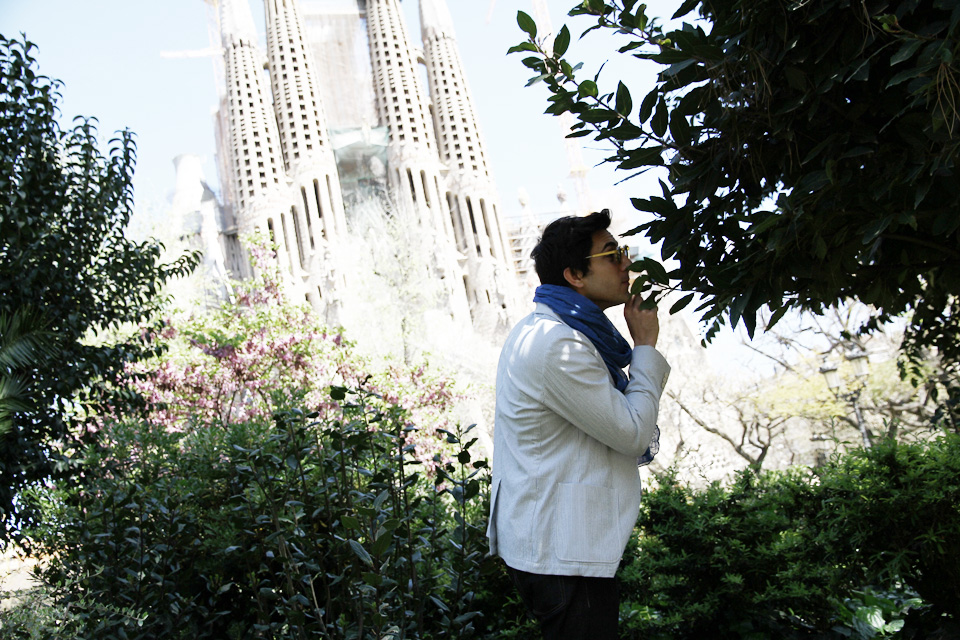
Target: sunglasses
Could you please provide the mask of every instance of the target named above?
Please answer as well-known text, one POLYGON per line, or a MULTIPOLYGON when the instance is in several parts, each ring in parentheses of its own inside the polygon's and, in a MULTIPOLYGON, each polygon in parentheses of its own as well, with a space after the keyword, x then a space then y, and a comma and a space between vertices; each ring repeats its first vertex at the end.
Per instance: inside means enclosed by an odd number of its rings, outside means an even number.
POLYGON ((614 256, 612 259, 618 264, 622 262, 624 258, 629 255, 629 247, 621 246, 613 250, 587 256, 586 259, 608 256, 614 256))

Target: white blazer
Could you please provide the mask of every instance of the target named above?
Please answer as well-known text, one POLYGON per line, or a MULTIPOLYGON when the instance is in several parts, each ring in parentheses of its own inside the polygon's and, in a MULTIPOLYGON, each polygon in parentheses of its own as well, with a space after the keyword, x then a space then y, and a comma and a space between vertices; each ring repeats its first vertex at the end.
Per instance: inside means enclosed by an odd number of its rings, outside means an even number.
POLYGON ((639 512, 641 489, 636 459, 646 451, 656 426, 660 398, 671 368, 655 348, 645 346, 634 348, 626 391, 618 392, 598 351, 586 336, 568 326, 547 306, 541 303, 511 331, 501 353, 497 373, 491 509, 488 532, 491 554, 498 555, 512 568, 536 574, 613 577, 639 512))

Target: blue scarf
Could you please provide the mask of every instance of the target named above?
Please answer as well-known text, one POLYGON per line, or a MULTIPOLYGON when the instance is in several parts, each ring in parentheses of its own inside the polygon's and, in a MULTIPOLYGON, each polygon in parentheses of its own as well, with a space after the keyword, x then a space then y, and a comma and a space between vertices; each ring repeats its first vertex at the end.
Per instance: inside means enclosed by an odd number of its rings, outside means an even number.
MULTIPOLYGON (((585 335, 597 349, 613 378, 615 387, 621 392, 625 390, 629 380, 622 368, 630 364, 633 350, 617 329, 596 304, 571 288, 558 285, 540 285, 535 291, 534 302, 542 302, 557 314, 564 323, 585 335)), ((655 427, 654 436, 649 448, 638 460, 639 466, 649 464, 659 449, 659 428, 655 427)))
POLYGON ((564 323, 585 335, 597 349, 613 378, 615 387, 623 393, 629 380, 622 369, 631 363, 632 348, 617 329, 596 304, 571 288, 558 285, 540 285, 535 291, 534 302, 542 302, 552 309, 564 323))

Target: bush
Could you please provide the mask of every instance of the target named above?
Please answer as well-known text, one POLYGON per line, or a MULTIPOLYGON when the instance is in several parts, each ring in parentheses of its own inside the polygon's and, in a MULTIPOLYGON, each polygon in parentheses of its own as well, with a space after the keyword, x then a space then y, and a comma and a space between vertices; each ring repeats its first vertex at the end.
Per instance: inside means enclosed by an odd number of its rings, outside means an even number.
POLYGON ((406 437, 410 427, 401 408, 386 407, 366 390, 337 388, 332 392, 343 408, 340 419, 317 422, 295 410, 277 414, 272 422, 234 424, 184 434, 123 424, 110 431, 110 444, 91 451, 86 466, 99 470, 82 488, 57 491, 44 532, 52 560, 43 574, 60 604, 82 619, 87 638, 296 638, 471 637, 483 623, 476 601, 481 582, 480 568, 486 548, 479 522, 486 482, 485 461, 472 461, 467 431, 445 433, 454 459, 439 460, 435 473, 429 475, 411 453, 406 437))
POLYGON ((659 487, 646 495, 638 522, 638 537, 629 545, 622 570, 624 631, 625 637, 660 638, 728 637, 733 638, 862 637, 901 629, 902 637, 924 637, 957 629, 954 617, 960 606, 960 439, 951 433, 928 443, 910 444, 885 443, 838 458, 816 474, 798 469, 780 473, 742 472, 728 488, 715 484, 700 493, 681 485, 673 473, 659 479, 659 487))
POLYGON ((863 585, 893 583, 899 579, 912 588, 930 607, 922 616, 925 626, 936 623, 940 616, 960 613, 960 434, 949 434, 925 444, 902 444, 884 442, 867 451, 859 450, 839 460, 824 473, 818 493, 819 500, 818 519, 822 531, 817 541, 825 551, 824 560, 845 564, 853 582, 863 585))
POLYGON ((801 470, 759 474, 749 470, 741 472, 727 489, 716 483, 700 493, 681 485, 672 473, 660 479, 659 488, 646 494, 638 523, 640 537, 629 547, 622 576, 628 629, 640 632, 636 637, 677 638, 729 637, 789 637, 789 630, 799 626, 828 626, 833 611, 828 598, 841 578, 836 568, 819 561, 820 552, 814 547, 815 527, 810 509, 814 488, 801 470))

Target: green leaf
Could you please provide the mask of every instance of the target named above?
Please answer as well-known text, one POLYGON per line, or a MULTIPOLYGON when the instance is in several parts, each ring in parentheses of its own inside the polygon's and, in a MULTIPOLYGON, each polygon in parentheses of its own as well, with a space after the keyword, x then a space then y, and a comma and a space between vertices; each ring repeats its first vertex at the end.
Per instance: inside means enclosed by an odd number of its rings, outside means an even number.
POLYGON ((774 311, 766 325, 766 330, 768 331, 774 327, 790 308, 788 305, 784 305, 774 310, 774 311))
POLYGON ((656 308, 658 301, 656 295, 650 294, 638 307, 643 310, 650 310, 656 308))
POLYGON ((625 156, 618 164, 619 169, 627 170, 634 169, 645 166, 663 166, 662 152, 665 148, 661 145, 657 145, 650 147, 644 147, 630 151, 625 156))
POLYGON ((646 95, 643 100, 638 115, 638 119, 639 123, 643 123, 650 117, 659 96, 659 91, 653 90, 646 95))
POLYGON ((616 93, 615 110, 624 117, 629 117, 632 111, 632 101, 629 90, 621 80, 618 84, 616 93))
POLYGON ((879 235, 885 231, 892 221, 892 216, 885 216, 885 217, 875 221, 865 227, 862 238, 862 244, 867 245, 873 242, 879 235))
POLYGON ((578 87, 578 95, 580 98, 587 97, 597 97, 598 93, 598 88, 595 82, 591 80, 584 80, 578 87))
POLYGON ((731 328, 736 328, 739 322, 746 304, 749 300, 749 293, 745 292, 734 297, 729 307, 728 312, 731 324, 731 328))
POLYGON ((911 57, 923 43, 924 41, 918 38, 907 42, 890 58, 890 65, 892 66, 904 61, 911 57))
POLYGON ((700 4, 701 0, 685 0, 673 15, 671 19, 675 20, 689 13, 699 4, 700 4))
POLYGON ((517 22, 519 27, 530 36, 531 39, 536 38, 537 32, 537 27, 535 21, 526 13, 522 11, 518 11, 517 16, 517 22))
POLYGON ((689 293, 684 296, 670 307, 669 313, 672 315, 678 312, 687 306, 694 298, 696 294, 694 293, 689 293))
POLYGON ((668 126, 668 111, 663 97, 660 97, 651 123, 651 127, 655 135, 659 137, 663 137, 667 130, 668 126))
POLYGON ((509 48, 507 52, 508 54, 520 52, 532 52, 537 53, 539 52, 535 44, 531 42, 527 41, 513 46, 509 48))
POLYGON ((555 37, 553 45, 553 54, 556 56, 561 56, 566 52, 570 42, 570 34, 566 25, 563 25, 556 37, 555 37))
POLYGON ((650 276, 651 280, 659 284, 664 285, 669 284, 669 278, 663 266, 656 260, 647 256, 641 261, 646 271, 650 276))
POLYGON ((354 553, 362 562, 368 566, 373 567, 373 560, 371 556, 367 551, 360 543, 353 539, 349 539, 348 542, 351 549, 354 553))
POLYGON ((617 119, 616 114, 610 110, 600 107, 587 110, 580 115, 581 120, 588 123, 604 123, 617 119))
POLYGON ((686 146, 690 144, 692 133, 691 127, 683 114, 675 110, 671 115, 670 122, 670 133, 675 142, 679 146, 686 146))
POLYGON ((631 285, 630 290, 630 295, 639 295, 651 289, 651 285, 647 276, 640 276, 635 279, 631 285))
POLYGON ((885 88, 889 88, 906 81, 911 80, 921 75, 921 69, 917 68, 912 68, 900 72, 893 77, 886 85, 885 88))
POLYGON ((758 211, 752 218, 760 220, 752 224, 748 229, 749 234, 755 236, 761 234, 781 221, 781 216, 774 212, 768 211, 758 211))
POLYGON ((364 583, 365 584, 376 588, 382 585, 383 580, 382 576, 376 573, 370 572, 361 572, 361 578, 364 583))
POLYGON ((932 233, 936 236, 942 236, 950 234, 954 234, 960 225, 960 216, 955 210, 941 212, 935 219, 932 228, 932 233))
POLYGON ((389 532, 382 528, 377 532, 377 536, 371 547, 372 556, 380 557, 389 547, 394 540, 393 536, 389 532))

